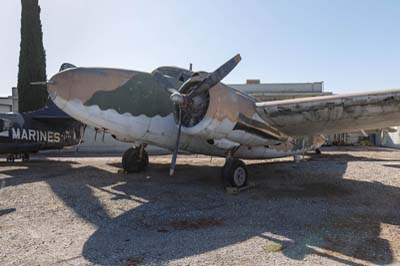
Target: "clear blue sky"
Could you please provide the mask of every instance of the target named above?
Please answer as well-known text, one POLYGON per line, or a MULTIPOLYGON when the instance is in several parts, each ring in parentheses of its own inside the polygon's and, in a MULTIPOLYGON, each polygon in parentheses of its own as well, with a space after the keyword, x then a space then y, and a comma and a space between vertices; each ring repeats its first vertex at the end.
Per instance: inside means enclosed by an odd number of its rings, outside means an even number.
MULTIPOLYGON (((325 89, 336 93, 391 88, 400 88, 400 0, 369 1, 365 0, 328 0, 224 1, 195 1, 183 0, 179 1, 155 0, 150 1, 114 0, 40 0, 45 47, 47 54, 47 72, 49 77, 57 71, 62 62, 69 62, 81 66, 109 66, 150 71, 161 65, 173 65, 187 67, 191 61, 196 70, 212 70, 237 53, 241 53, 243 59, 240 65, 223 81, 227 83, 241 83, 247 78, 259 78, 264 82, 286 82, 325 81, 325 89)), ((1 47, 0 52, 0 96, 10 95, 10 86, 16 85, 20 35, 20 0, 2 0, 2 14, 0 18, 1 47)))

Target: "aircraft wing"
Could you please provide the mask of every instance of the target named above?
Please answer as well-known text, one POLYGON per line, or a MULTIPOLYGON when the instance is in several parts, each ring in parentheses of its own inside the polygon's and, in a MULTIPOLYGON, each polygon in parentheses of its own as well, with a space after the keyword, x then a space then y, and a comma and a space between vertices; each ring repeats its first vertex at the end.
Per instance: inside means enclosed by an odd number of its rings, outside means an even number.
POLYGON ((285 134, 291 136, 303 136, 310 135, 352 132, 382 128, 400 125, 400 90, 391 90, 389 91, 381 91, 362 93, 315 97, 263 102, 257 102, 256 107, 258 114, 271 126, 285 134))

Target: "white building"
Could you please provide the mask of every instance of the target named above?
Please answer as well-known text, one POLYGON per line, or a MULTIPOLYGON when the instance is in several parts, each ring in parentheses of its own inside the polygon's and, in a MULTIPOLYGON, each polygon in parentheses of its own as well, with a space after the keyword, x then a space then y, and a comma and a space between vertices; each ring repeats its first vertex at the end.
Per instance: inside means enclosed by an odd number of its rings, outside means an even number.
POLYGON ((13 104, 12 100, 12 96, 7 96, 9 97, 0 97, 0 113, 3 113, 12 112, 12 108, 13 104))
POLYGON ((12 88, 12 96, 4 97, 0 97, 0 113, 13 112, 17 112, 18 110, 18 95, 17 90, 16 88, 12 88))

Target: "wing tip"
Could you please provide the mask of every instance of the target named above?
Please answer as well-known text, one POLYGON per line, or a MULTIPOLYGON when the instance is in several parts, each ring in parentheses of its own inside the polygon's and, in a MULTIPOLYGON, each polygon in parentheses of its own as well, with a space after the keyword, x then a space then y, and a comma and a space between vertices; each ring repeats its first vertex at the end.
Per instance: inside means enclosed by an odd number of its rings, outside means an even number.
POLYGON ((242 60, 240 59, 242 59, 240 54, 237 54, 234 58, 235 62, 238 63, 242 60))

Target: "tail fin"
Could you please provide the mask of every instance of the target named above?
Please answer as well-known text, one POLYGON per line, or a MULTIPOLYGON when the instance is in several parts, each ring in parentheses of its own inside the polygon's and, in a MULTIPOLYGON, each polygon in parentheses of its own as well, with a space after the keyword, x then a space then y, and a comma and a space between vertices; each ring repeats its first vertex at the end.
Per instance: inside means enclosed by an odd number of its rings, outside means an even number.
POLYGON ((34 119, 39 120, 60 119, 68 119, 75 120, 55 105, 55 103, 51 100, 50 96, 45 106, 42 108, 38 110, 29 113, 30 116, 34 119))
POLYGON ((76 68, 76 66, 72 64, 68 63, 63 63, 60 68, 59 72, 60 72, 67 69, 72 68, 76 68))

